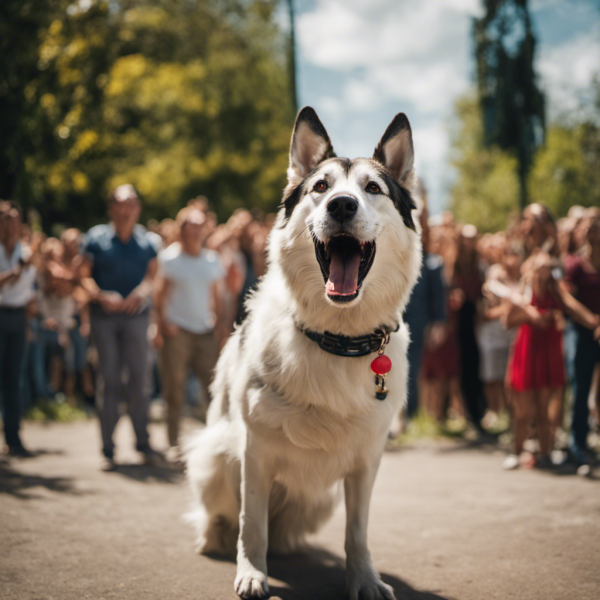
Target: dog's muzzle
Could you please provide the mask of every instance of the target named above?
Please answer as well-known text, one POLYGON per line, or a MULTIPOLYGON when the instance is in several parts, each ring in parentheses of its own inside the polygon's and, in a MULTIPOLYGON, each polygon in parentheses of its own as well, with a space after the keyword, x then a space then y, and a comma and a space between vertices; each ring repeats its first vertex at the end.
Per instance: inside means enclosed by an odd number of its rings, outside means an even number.
MULTIPOLYGON (((313 239, 317 260, 320 266, 326 285, 326 292, 328 297, 335 302, 343 303, 352 301, 358 296, 360 288, 373 263, 376 247, 374 242, 362 242, 350 235, 342 233, 331 237, 323 243, 313 233, 313 239)), ((347 206, 343 208, 337 207, 331 210, 339 211, 348 210, 347 206)))

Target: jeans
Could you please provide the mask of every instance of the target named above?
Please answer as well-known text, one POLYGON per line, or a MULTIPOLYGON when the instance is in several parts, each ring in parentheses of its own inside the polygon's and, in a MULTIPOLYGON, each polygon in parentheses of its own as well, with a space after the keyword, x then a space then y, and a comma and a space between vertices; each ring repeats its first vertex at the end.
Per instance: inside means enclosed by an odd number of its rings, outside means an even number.
POLYGON ((99 412, 104 456, 112 458, 114 453, 113 434, 119 419, 119 401, 125 401, 137 440, 136 448, 140 451, 149 450, 148 417, 149 400, 148 387, 148 357, 149 345, 147 339, 148 311, 138 315, 128 316, 124 314, 108 315, 92 306, 91 315, 91 330, 92 340, 98 352, 100 378, 102 383, 103 393, 97 397, 97 405, 99 412), (127 372, 127 383, 123 384, 124 368, 127 372))
POLYGON ((0 394, 2 398, 2 409, 5 439, 8 446, 21 446, 21 441, 19 435, 21 411, 21 378, 25 353, 26 341, 26 330, 27 322, 24 308, 14 309, 0 307, 0 394))
POLYGON ((576 325, 577 339, 574 366, 575 377, 572 383, 574 394, 574 400, 572 412, 572 448, 577 459, 581 459, 583 453, 587 448, 587 437, 589 430, 588 417, 589 419, 588 401, 595 364, 600 361, 600 344, 593 339, 593 332, 580 325, 576 325))
POLYGON ((480 355, 475 333, 476 305, 466 299, 458 314, 458 334, 461 368, 461 389, 466 410, 472 422, 478 430, 482 430, 481 420, 485 411, 485 401, 482 383, 480 379, 480 355))

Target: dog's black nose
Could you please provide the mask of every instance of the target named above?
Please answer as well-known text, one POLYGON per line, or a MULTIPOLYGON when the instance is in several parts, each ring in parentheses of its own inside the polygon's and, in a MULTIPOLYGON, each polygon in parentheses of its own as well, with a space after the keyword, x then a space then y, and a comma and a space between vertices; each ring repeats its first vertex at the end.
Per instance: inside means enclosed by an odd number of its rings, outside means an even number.
POLYGON ((333 218, 341 222, 352 218, 356 214, 359 205, 357 200, 349 196, 336 196, 338 197, 331 198, 327 204, 327 211, 333 218))

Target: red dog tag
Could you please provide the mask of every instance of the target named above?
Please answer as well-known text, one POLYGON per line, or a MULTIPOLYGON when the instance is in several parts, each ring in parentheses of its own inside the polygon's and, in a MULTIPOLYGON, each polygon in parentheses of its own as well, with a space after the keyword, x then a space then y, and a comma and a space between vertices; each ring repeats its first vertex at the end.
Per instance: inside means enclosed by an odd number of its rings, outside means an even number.
POLYGON ((391 369, 392 365, 391 359, 385 355, 380 355, 373 360, 371 364, 371 369, 375 374, 380 375, 384 375, 388 373, 391 369))

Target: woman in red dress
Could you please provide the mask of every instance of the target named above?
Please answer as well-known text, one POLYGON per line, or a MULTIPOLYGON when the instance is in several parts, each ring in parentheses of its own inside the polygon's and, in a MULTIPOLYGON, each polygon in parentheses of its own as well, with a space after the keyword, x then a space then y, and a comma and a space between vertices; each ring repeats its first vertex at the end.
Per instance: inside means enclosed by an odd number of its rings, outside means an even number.
POLYGON ((520 325, 507 373, 514 400, 515 454, 505 465, 519 466, 516 459, 522 452, 531 418, 534 417, 539 445, 539 456, 535 464, 547 467, 551 465, 549 455, 553 444, 548 413, 549 400, 552 395, 560 392, 565 384, 565 372, 562 342, 562 330, 565 324, 563 312, 567 311, 579 322, 592 329, 598 328, 598 317, 583 307, 552 277, 554 262, 546 252, 539 252, 524 263, 525 277, 531 284, 531 299, 529 304, 514 305, 507 318, 507 326, 520 325))

